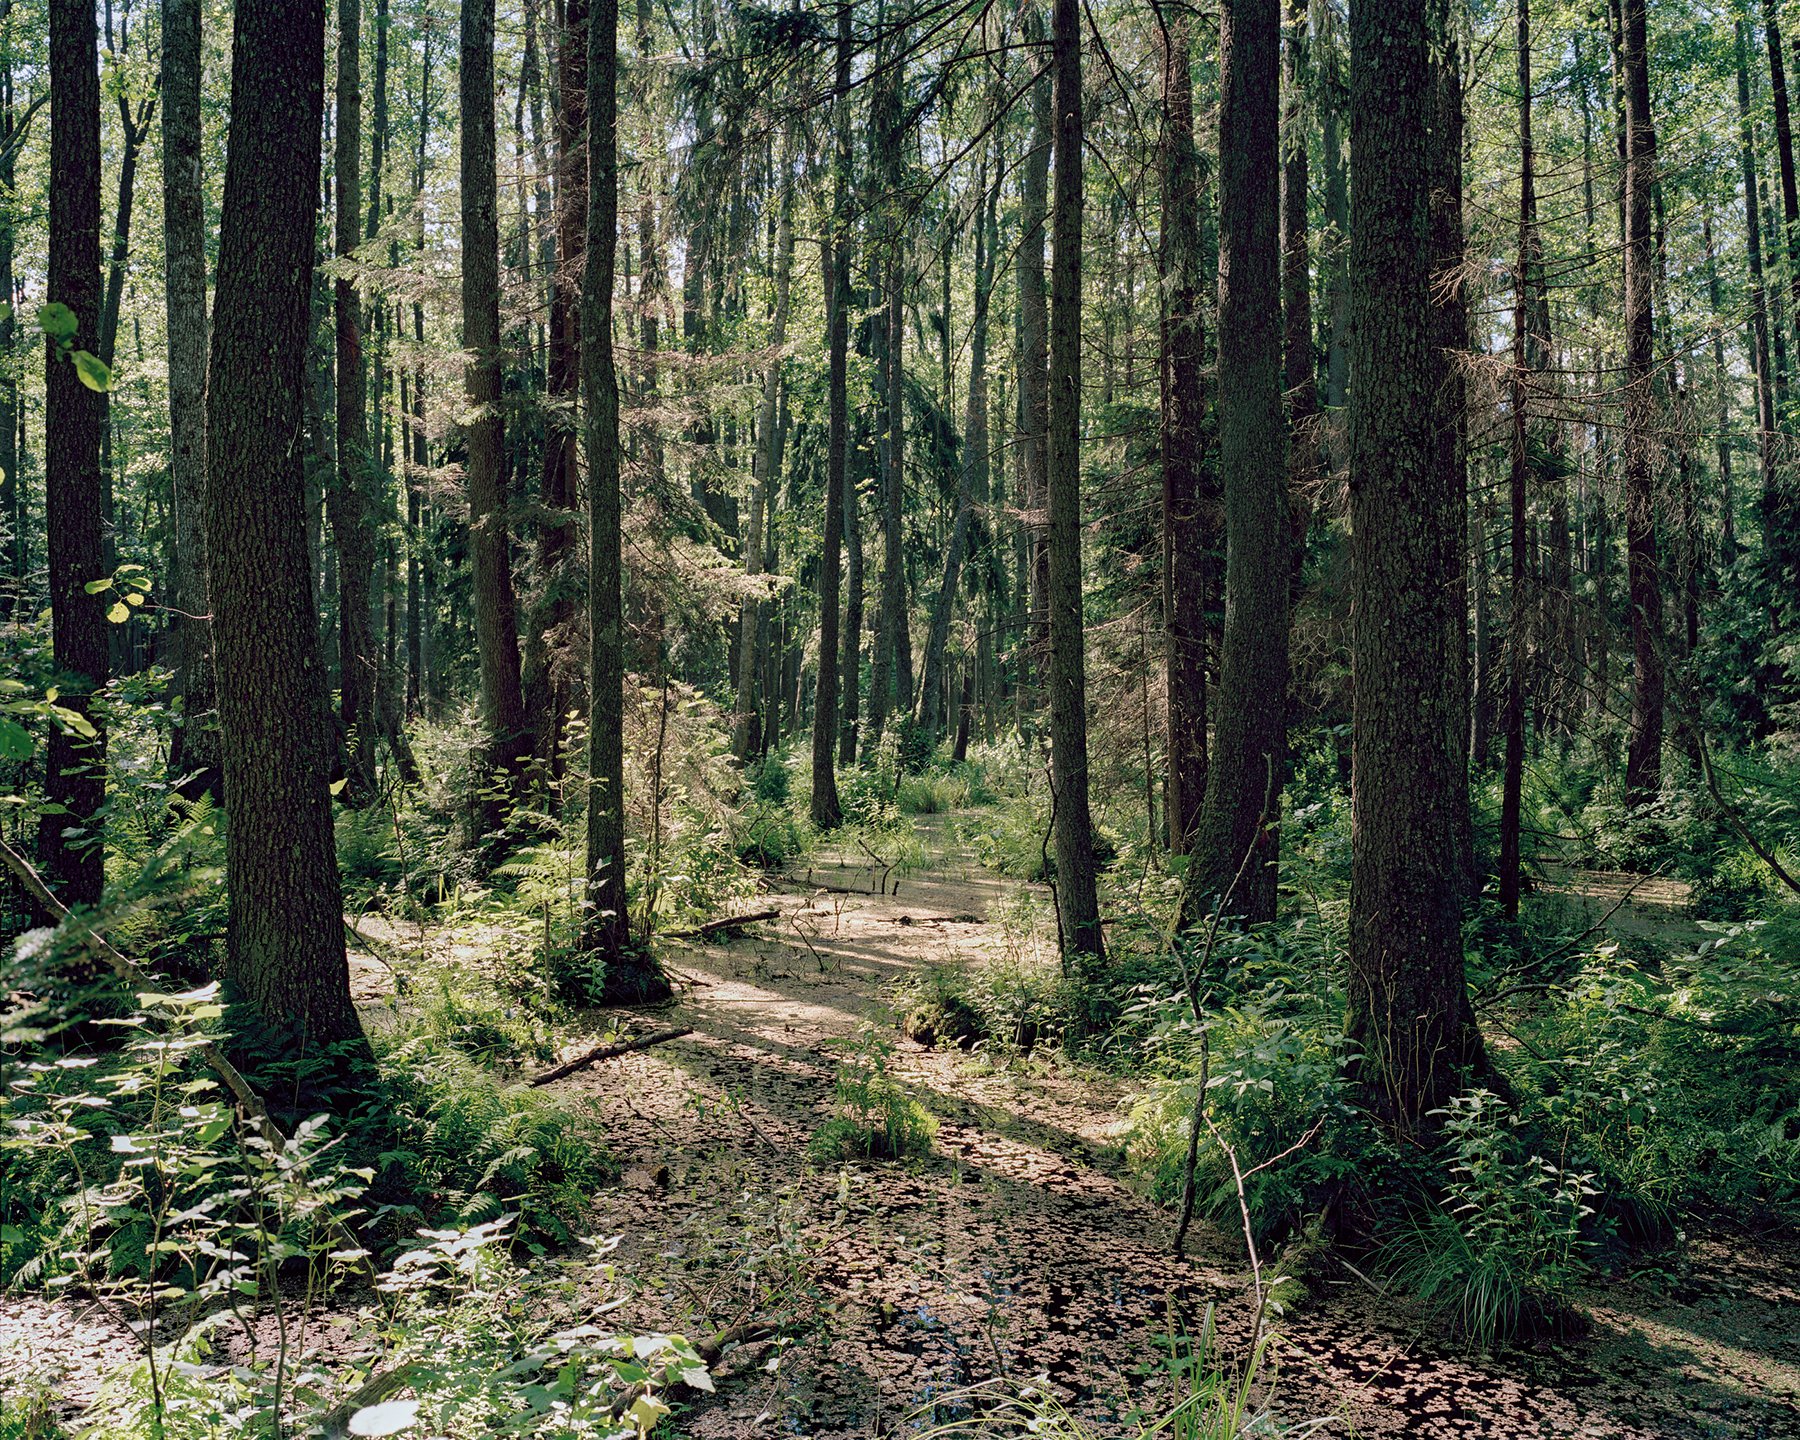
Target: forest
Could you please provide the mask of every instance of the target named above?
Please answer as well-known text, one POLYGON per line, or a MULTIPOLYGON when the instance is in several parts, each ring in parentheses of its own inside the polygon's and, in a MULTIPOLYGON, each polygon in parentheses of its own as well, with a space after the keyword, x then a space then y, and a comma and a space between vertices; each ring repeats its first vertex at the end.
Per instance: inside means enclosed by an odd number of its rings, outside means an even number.
POLYGON ((1800 1438, 1800 192, 1790 80, 1800 0, 520 0, 516 0, 0 0, 0 1440, 258 1437, 1387 1437, 1800 1438))

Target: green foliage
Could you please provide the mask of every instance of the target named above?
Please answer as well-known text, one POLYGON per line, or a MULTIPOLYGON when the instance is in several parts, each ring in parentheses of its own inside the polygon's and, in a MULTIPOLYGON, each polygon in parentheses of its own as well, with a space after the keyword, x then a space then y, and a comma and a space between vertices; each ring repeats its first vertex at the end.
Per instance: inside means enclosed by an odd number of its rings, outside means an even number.
POLYGON ((1019 1055, 1075 1031, 1083 1008, 1078 990, 1056 969, 1007 955, 970 968, 953 965, 926 966, 911 972, 889 991, 902 1033, 924 1045, 946 1044, 1019 1055))
POLYGON ((1443 1323, 1481 1349, 1523 1335, 1566 1328, 1577 1286, 1588 1276, 1596 1237, 1590 1222, 1595 1176, 1555 1164, 1533 1146, 1525 1116, 1479 1088, 1456 1097, 1442 1114, 1448 1178, 1441 1201, 1402 1220, 1381 1248, 1383 1266, 1443 1323))
POLYGON ((909 1096, 888 1071, 894 1047, 892 1039, 876 1027, 865 1023, 854 1035, 825 1042, 840 1055, 831 1116, 813 1136, 809 1153, 821 1162, 867 1159, 902 1159, 928 1152, 937 1128, 936 1120, 909 1096))

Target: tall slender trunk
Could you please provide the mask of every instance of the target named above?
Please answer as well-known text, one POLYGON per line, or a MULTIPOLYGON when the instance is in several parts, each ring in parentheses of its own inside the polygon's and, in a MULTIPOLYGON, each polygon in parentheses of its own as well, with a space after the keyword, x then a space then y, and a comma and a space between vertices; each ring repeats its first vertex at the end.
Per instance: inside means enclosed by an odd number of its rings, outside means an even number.
POLYGON ((1651 220, 1651 194, 1657 162, 1655 137, 1650 108, 1646 0, 1622 0, 1622 78, 1625 95, 1627 160, 1625 176, 1626 241, 1624 294, 1626 410, 1625 465, 1628 588, 1633 658, 1632 698, 1625 789, 1628 802, 1635 806, 1653 802, 1660 793, 1664 711, 1663 602, 1656 522, 1654 462, 1658 409, 1653 386, 1653 318, 1654 250, 1651 220))
POLYGON ((1716 393, 1715 446, 1721 526, 1719 561, 1727 569, 1735 562, 1737 550, 1731 434, 1731 381, 1726 359, 1724 337, 1726 323, 1712 227, 1712 215, 1709 208, 1701 216, 1708 302, 1712 320, 1714 383, 1716 393))
POLYGON ((1049 314, 1049 415, 1046 480, 1049 645, 1049 700, 1055 815, 1056 896, 1064 968, 1070 971, 1097 969, 1106 956, 1097 902, 1097 870, 1089 803, 1080 477, 1082 244, 1084 136, 1080 0, 1054 0, 1052 30, 1054 129, 1054 245, 1049 314))
POLYGON ((1304 558, 1306 529, 1321 486, 1317 420, 1319 405, 1312 332, 1309 215, 1310 172, 1305 104, 1309 84, 1308 0, 1287 0, 1287 36, 1285 44, 1285 98, 1282 123, 1281 226, 1281 284, 1283 315, 1283 376, 1289 437, 1287 487, 1293 527, 1292 563, 1297 594, 1300 566, 1304 558))
POLYGON ((1161 539, 1167 777, 1164 801, 1169 851, 1176 855, 1188 854, 1205 794, 1208 764, 1207 729, 1206 604, 1216 523, 1204 465, 1204 281, 1199 215, 1200 159, 1194 137, 1190 15, 1184 7, 1163 4, 1157 12, 1163 35, 1162 126, 1159 149, 1161 212, 1158 258, 1160 286, 1160 452, 1162 464, 1161 539))
POLYGON ((16 174, 16 154, 22 126, 14 106, 13 61, 13 0, 0 0, 0 47, 4 47, 4 58, 0 60, 0 198, 0 252, 0 357, 8 363, 0 369, 0 528, 6 535, 4 554, 0 554, 0 620, 10 619, 21 602, 27 573, 24 489, 19 476, 19 421, 18 384, 10 365, 17 332, 15 314, 15 235, 12 203, 16 174))
POLYGON ((1351 9, 1351 175, 1357 221, 1351 235, 1351 363, 1350 432, 1354 694, 1353 847, 1346 1029, 1357 1049, 1356 1078, 1374 1113, 1403 1138, 1432 1130, 1437 1112, 1481 1057, 1464 976, 1459 889, 1443 884, 1442 865, 1457 841, 1447 800, 1464 779, 1446 742, 1452 722, 1459 538, 1463 499, 1436 455, 1434 407, 1418 403, 1437 381, 1430 343, 1430 96, 1433 42, 1445 38, 1443 0, 1356 0, 1351 9))
MULTIPOLYGON (((1040 665, 1048 649, 1048 556, 1046 546, 1046 439, 1050 422, 1048 378, 1048 326, 1045 281, 1045 246, 1048 211, 1048 181, 1053 137, 1051 81, 1046 69, 1031 87, 1031 144, 1022 164, 1021 236, 1015 262, 1019 313, 1018 329, 1019 439, 1022 510, 1026 521, 1025 588, 1030 617, 1028 656, 1040 665)), ((1024 14, 1024 34, 1029 45, 1040 46, 1044 38, 1043 20, 1036 2, 1024 14)))
MULTIPOLYGON (((1766 40, 1769 55, 1777 153, 1791 297, 1789 318, 1795 326, 1795 346, 1800 349, 1800 192, 1797 188, 1792 127, 1778 8, 1774 0, 1763 0, 1766 40)), ((1773 471, 1774 486, 1765 493, 1762 509, 1765 572, 1775 618, 1783 625, 1791 622, 1797 609, 1793 596, 1794 585, 1800 582, 1800 505, 1796 502, 1793 479, 1783 467, 1773 471)))
POLYGON ((1757 415, 1761 502, 1766 513, 1778 494, 1778 421, 1770 346, 1770 331, 1762 249, 1762 225, 1747 57, 1746 24, 1740 20, 1736 32, 1736 51, 1740 165, 1745 207, 1745 232, 1750 284, 1750 314, 1757 415))
POLYGON ((1219 349, 1233 361, 1218 370, 1218 409, 1227 555, 1225 617, 1220 653, 1218 715, 1205 800, 1194 842, 1193 897, 1214 896, 1231 912, 1258 921, 1275 913, 1281 791, 1285 778, 1292 537, 1282 402, 1278 135, 1280 0, 1226 0, 1221 22, 1219 349))
MULTIPOLYGON (((784 143, 781 160, 782 176, 773 268, 774 299, 768 336, 769 360, 765 368, 758 417, 749 512, 743 545, 746 573, 754 588, 763 573, 765 511, 772 512, 773 489, 779 469, 779 405, 783 357, 790 304, 794 244, 792 162, 784 143)), ((742 763, 759 747, 759 669, 756 645, 762 618, 762 603, 754 590, 741 607, 738 643, 738 679, 732 743, 734 756, 742 763)))
MULTIPOLYGON (((428 611, 431 601, 422 561, 425 549, 423 485, 430 456, 425 422, 423 349, 424 345, 423 305, 417 299, 412 304, 413 340, 419 355, 412 370, 412 444, 407 477, 407 673, 406 708, 411 715, 422 713, 426 690, 425 678, 428 661, 428 611)), ((427 26, 421 45, 419 106, 413 176, 415 196, 423 195, 430 128, 430 87, 433 31, 427 26)), ((414 250, 423 251, 423 217, 421 209, 415 222, 414 250)))
MULTIPOLYGON (((50 727, 45 775, 46 814, 39 825, 39 851, 48 879, 66 906, 97 904, 103 888, 103 849, 99 813, 105 799, 107 740, 103 714, 94 707, 94 696, 108 678, 108 638, 104 595, 87 593, 87 583, 105 577, 101 435, 104 418, 101 395, 83 384, 56 336, 47 340, 45 395, 45 500, 53 660, 63 704, 94 729, 90 738, 65 725, 50 727)), ((102 300, 100 281, 100 121, 94 9, 89 0, 53 0, 49 7, 51 107, 47 296, 73 313, 74 331, 67 339, 77 350, 98 345, 102 300)))
POLYGON ((307 1043, 360 1040, 360 1023, 350 995, 328 778, 328 703, 307 579, 302 445, 324 84, 324 0, 239 0, 234 13, 232 97, 207 393, 206 517, 227 819, 228 978, 271 1026, 293 1027, 307 1043))
POLYGON ((1325 231, 1321 238, 1320 257, 1325 274, 1324 295, 1328 331, 1325 406, 1340 411, 1347 402, 1349 376, 1348 291, 1349 184, 1344 155, 1342 120, 1346 96, 1338 46, 1335 42, 1323 47, 1317 67, 1321 125, 1321 146, 1324 169, 1323 196, 1325 231))
POLYGON ((847 441, 848 314, 850 295, 848 268, 851 145, 850 98, 852 43, 851 0, 838 0, 834 76, 836 149, 832 207, 827 238, 822 246, 823 274, 827 293, 828 427, 825 487, 825 509, 819 579, 819 642, 813 723, 810 818, 818 829, 833 829, 843 820, 834 764, 839 728, 838 697, 839 599, 847 441))
POLYGON ((201 0, 163 0, 161 63, 164 229, 170 436, 169 467, 172 540, 170 619, 176 693, 182 697, 183 723, 173 733, 169 767, 187 797, 219 793, 219 756, 202 507, 204 488, 204 392, 207 357, 206 265, 201 133, 201 0))
MULTIPOLYGON (((460 81, 463 260, 462 289, 466 396, 471 414, 464 426, 474 612, 485 745, 483 764, 493 778, 481 784, 476 818, 481 834, 491 833, 502 821, 521 774, 520 758, 530 747, 523 706, 502 442, 499 305, 499 257, 494 110, 494 0, 467 0, 462 9, 460 81)), ((606 248, 609 275, 611 248, 606 248)))

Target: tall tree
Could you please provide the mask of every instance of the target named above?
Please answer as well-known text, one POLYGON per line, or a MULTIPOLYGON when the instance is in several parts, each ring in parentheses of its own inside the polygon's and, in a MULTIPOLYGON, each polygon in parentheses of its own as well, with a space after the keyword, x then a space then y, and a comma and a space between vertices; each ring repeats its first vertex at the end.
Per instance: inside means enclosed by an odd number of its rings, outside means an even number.
POLYGON ((1621 71, 1626 123, 1624 298, 1625 352, 1625 488, 1628 598, 1633 659, 1631 713, 1625 783, 1626 799, 1635 806, 1653 802, 1660 793, 1664 720, 1663 605, 1656 522, 1654 465, 1658 408, 1654 387, 1652 300, 1655 272, 1651 207, 1658 145, 1651 114, 1646 0, 1622 0, 1621 71))
MULTIPOLYGON (((491 833, 504 819, 508 797, 516 790, 523 755, 529 750, 522 693, 500 406, 499 245, 494 107, 495 0, 467 0, 461 11, 459 91, 461 118, 462 296, 466 396, 469 412, 464 428, 474 620, 479 663, 482 722, 486 737, 480 762, 489 779, 481 783, 476 818, 480 833, 491 833)), ((606 264, 611 267, 610 230, 606 264)))
POLYGON ((19 602, 26 575, 26 514, 19 465, 18 425, 19 409, 18 383, 10 364, 18 326, 12 308, 15 286, 15 218, 13 213, 17 150, 23 138, 23 125, 15 107, 13 51, 13 0, 0 0, 0 44, 6 51, 0 66, 0 303, 0 402, 0 535, 4 535, 4 553, 0 555, 0 619, 10 618, 19 602))
POLYGON ((1187 855, 1197 825, 1207 781, 1206 601, 1213 540, 1203 456, 1204 289, 1199 207, 1200 159, 1194 135, 1190 12, 1183 6, 1160 4, 1156 12, 1162 35, 1162 107, 1159 152, 1161 210, 1158 256, 1160 279, 1160 450, 1162 465, 1161 553, 1164 642, 1167 843, 1172 854, 1187 855))
POLYGON ((350 993, 330 797, 328 701, 310 592, 303 506, 304 420, 324 88, 324 0, 239 0, 234 16, 231 109, 207 392, 205 509, 227 818, 228 977, 269 1023, 292 1027, 310 1042, 355 1039, 361 1031, 350 993))
POLYGON ((1048 569, 1049 695, 1055 818, 1056 895, 1065 968, 1098 966, 1105 954, 1097 900, 1097 870, 1089 802, 1080 476, 1081 324, 1084 131, 1080 0, 1054 0, 1052 22, 1054 213, 1049 328, 1049 418, 1046 487, 1048 569))
MULTIPOLYGON (((1777 0, 1763 0, 1766 41, 1770 64, 1774 124, 1791 299, 1790 318, 1795 327, 1796 346, 1800 348, 1800 186, 1797 182, 1792 123, 1777 0)), ((1797 609, 1792 593, 1800 577, 1800 504, 1796 504, 1793 476, 1785 468, 1771 471, 1772 484, 1764 489, 1761 506, 1764 535, 1764 569, 1777 623, 1790 623, 1797 609)))
POLYGON ((1769 315, 1762 249, 1762 225, 1747 54, 1746 23, 1740 20, 1736 28, 1736 74, 1739 123, 1739 158, 1745 210, 1745 237, 1749 277, 1749 296, 1752 360, 1756 398, 1758 449, 1762 503, 1766 512, 1774 502, 1780 481, 1777 461, 1778 421, 1770 347, 1769 315))
POLYGON ((216 720, 202 500, 205 480, 204 390, 207 359, 206 250, 202 164, 201 99, 202 64, 200 0, 163 0, 161 65, 165 267, 170 436, 169 471, 172 520, 170 619, 176 692, 183 698, 183 721, 171 741, 170 770, 190 796, 218 792, 219 743, 216 720))
POLYGON ((581 301, 582 364, 585 395, 589 506, 589 790, 587 812, 587 888, 583 925, 583 944, 605 962, 602 999, 606 1003, 638 1003, 667 997, 671 990, 648 947, 632 945, 627 904, 624 787, 624 661, 619 393, 613 349, 613 298, 618 221, 617 74, 618 0, 596 0, 589 17, 586 115, 588 192, 585 265, 581 301))
MULTIPOLYGON (((374 580, 373 457, 370 452, 361 301, 353 277, 339 272, 334 283, 336 379, 336 468, 325 497, 337 554, 340 712, 347 766, 346 804, 371 804, 375 794, 374 750, 377 722, 374 704, 377 658, 371 607, 374 580)), ((362 104, 360 60, 361 0, 338 0, 338 22, 333 177, 335 196, 335 253, 341 266, 351 261, 362 238, 361 187, 362 104)))
POLYGON ((1205 801, 1194 840, 1190 894, 1219 897, 1228 911, 1253 919, 1271 919, 1276 909, 1279 801, 1287 763, 1288 630, 1292 563, 1291 512, 1287 489, 1280 288, 1278 113, 1281 18, 1279 0, 1224 0, 1220 31, 1219 350, 1232 361, 1220 366, 1218 380, 1219 454, 1226 542, 1225 613, 1221 643, 1216 727, 1205 801))
MULTIPOLYGON (((1045 286, 1045 243, 1049 209, 1048 192, 1053 133, 1051 81, 1048 68, 1042 68, 1030 89, 1032 127, 1029 146, 1021 168, 1021 236, 1015 259, 1018 323, 1017 359, 1021 504, 1026 530, 1026 593, 1030 618, 1028 655, 1035 650, 1039 664, 1048 647, 1046 512, 1047 437, 1049 421, 1047 292, 1045 286)), ((1045 31, 1037 3, 1025 10, 1023 29, 1027 44, 1041 47, 1045 31)))
POLYGON ((48 335, 46 376, 45 495, 53 658, 63 705, 85 718, 91 737, 59 724, 50 732, 45 777, 47 808, 39 829, 40 858, 64 905, 92 905, 103 889, 102 807, 106 797, 107 742, 103 716, 94 703, 108 676, 107 600, 85 587, 104 577, 104 499, 101 454, 103 395, 82 381, 69 347, 86 348, 101 333, 100 232, 100 122, 94 10, 90 0, 53 0, 50 6, 51 170, 47 288, 50 304, 64 306, 62 332, 48 335))
POLYGON ((1449 798, 1464 780, 1449 743, 1455 674, 1461 495, 1435 453, 1433 407, 1418 402, 1438 381, 1430 343, 1429 128, 1433 18, 1444 19, 1443 0, 1354 0, 1350 14, 1350 166, 1355 221, 1350 238, 1352 625, 1354 676, 1353 829, 1347 1030, 1358 1054, 1357 1078, 1374 1111, 1401 1136, 1422 1133, 1480 1052, 1465 986, 1459 889, 1443 883, 1442 868, 1456 841, 1449 798))

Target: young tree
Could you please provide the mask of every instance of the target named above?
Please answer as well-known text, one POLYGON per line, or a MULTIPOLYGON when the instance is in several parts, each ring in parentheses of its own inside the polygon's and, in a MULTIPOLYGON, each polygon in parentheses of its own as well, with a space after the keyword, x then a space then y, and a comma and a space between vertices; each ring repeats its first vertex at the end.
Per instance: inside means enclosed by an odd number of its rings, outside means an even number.
POLYGON ((590 679, 587 889, 583 926, 583 945, 604 960, 603 1003, 639 1003, 668 997, 671 988, 648 948, 632 945, 627 907, 623 751, 624 672, 619 394, 613 347, 613 297, 618 221, 617 90, 618 0, 595 0, 588 22, 587 119, 588 202, 581 321, 588 485, 590 679))
POLYGON ((1358 1055, 1357 1079, 1377 1114, 1399 1135, 1419 1135, 1480 1053, 1463 976, 1460 888, 1443 883, 1443 868, 1456 842, 1450 800, 1464 779, 1449 740, 1456 667, 1460 494, 1435 453, 1432 406, 1420 403, 1439 379, 1430 346, 1429 127, 1433 17, 1443 20, 1443 0, 1355 0, 1351 10, 1351 355, 1350 424, 1354 697, 1353 830, 1347 1029, 1358 1055))
POLYGON ((1046 477, 1048 573, 1049 699, 1055 818, 1056 891, 1064 968, 1097 968, 1105 954, 1097 900, 1097 873, 1089 801, 1080 484, 1081 302, 1084 130, 1081 84, 1081 16, 1079 0, 1054 0, 1052 26, 1054 210, 1049 329, 1049 421, 1046 477))
POLYGON ((525 726, 515 599, 510 564, 510 542, 500 406, 499 245, 494 108, 495 0, 467 0, 461 11, 460 63, 463 346, 466 350, 465 387, 470 416, 464 426, 474 618, 479 664, 482 720, 486 734, 476 811, 479 833, 489 834, 503 821, 509 795, 517 790, 522 757, 530 748, 525 726))
POLYGON ((350 993, 330 796, 329 710, 310 588, 303 505, 304 419, 324 87, 324 0, 239 0, 234 17, 231 111, 207 393, 205 509, 227 818, 228 977, 268 1023, 292 1027, 311 1042, 355 1039, 361 1031, 350 993))
POLYGON ((205 477, 204 392, 207 358, 206 247, 202 166, 201 95, 201 0, 163 0, 161 70, 164 213, 170 445, 169 472, 172 517, 170 619, 176 693, 182 697, 183 723, 173 732, 169 767, 187 795, 219 794, 219 761, 202 503, 205 477))
POLYGON ((1221 642, 1216 730, 1205 799, 1193 844, 1190 895, 1217 896, 1228 912, 1259 920, 1274 917, 1279 842, 1278 813, 1287 762, 1288 629, 1292 575, 1292 521, 1287 487, 1280 289, 1278 112, 1281 20, 1279 0, 1225 0, 1221 15, 1219 350, 1231 360, 1218 369, 1218 410, 1226 543, 1225 616, 1221 642))
POLYGON ((1626 159, 1624 179, 1625 239, 1624 293, 1625 357, 1625 461, 1627 578, 1633 663, 1632 701, 1625 783, 1626 798, 1634 806, 1652 803, 1660 793, 1664 719, 1663 606, 1656 526, 1654 459, 1659 412, 1654 387, 1652 296, 1656 273, 1651 211, 1657 143, 1651 115, 1647 37, 1646 0, 1622 0, 1621 81, 1624 94, 1626 159))
POLYGON ((108 677, 107 599, 85 587, 104 578, 104 498, 101 453, 104 396, 82 380, 68 347, 100 349, 102 302, 100 279, 100 117, 94 10, 90 0, 53 0, 50 6, 51 170, 47 288, 50 304, 64 307, 47 340, 46 384, 45 495, 53 658, 63 705, 85 717, 95 733, 89 738, 59 724, 50 731, 45 778, 46 811, 39 829, 40 859, 47 876, 65 906, 90 905, 98 901, 104 885, 101 812, 106 796, 107 731, 93 699, 108 677))
POLYGON ((1159 4, 1156 12, 1163 42, 1161 135, 1159 149, 1161 203, 1158 260, 1160 276, 1160 445, 1162 468, 1161 540, 1167 769, 1165 796, 1168 848, 1173 855, 1187 855, 1197 825, 1207 782, 1206 600, 1213 540, 1203 462, 1204 295, 1199 209, 1200 159, 1194 137, 1190 14, 1184 6, 1159 4))

